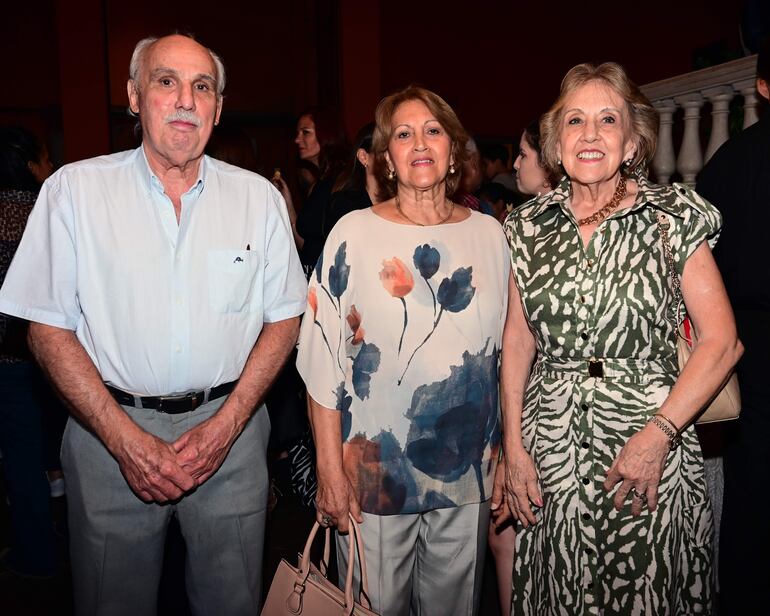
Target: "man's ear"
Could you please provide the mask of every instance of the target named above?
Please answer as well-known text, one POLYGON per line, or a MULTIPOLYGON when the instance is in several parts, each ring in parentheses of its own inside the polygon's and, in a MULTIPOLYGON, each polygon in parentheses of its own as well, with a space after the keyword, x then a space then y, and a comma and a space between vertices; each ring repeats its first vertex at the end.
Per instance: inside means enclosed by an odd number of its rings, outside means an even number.
POLYGON ((770 100, 770 84, 768 84, 768 81, 762 78, 757 78, 756 86, 758 91, 761 96, 767 100, 770 100))
POLYGON ((129 102, 129 107, 131 111, 135 114, 139 114, 139 97, 137 85, 133 79, 129 79, 127 82, 127 91, 129 102))
POLYGON ((223 97, 219 95, 217 102, 216 114, 215 117, 214 124, 216 127, 219 123, 222 110, 223 102, 223 97))

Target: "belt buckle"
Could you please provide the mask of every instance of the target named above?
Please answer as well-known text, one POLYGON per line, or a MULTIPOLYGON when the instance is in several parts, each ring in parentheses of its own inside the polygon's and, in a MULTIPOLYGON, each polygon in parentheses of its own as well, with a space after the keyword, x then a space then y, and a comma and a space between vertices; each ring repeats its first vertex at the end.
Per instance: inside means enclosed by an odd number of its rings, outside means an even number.
POLYGON ((588 371, 589 377, 604 378, 603 361, 592 358, 588 360, 588 371))
POLYGON ((173 412, 179 408, 184 402, 189 401, 189 408, 183 407, 184 412, 195 410, 200 404, 198 397, 201 392, 193 392, 195 391, 176 396, 161 396, 158 400, 158 405, 156 409, 159 412, 173 412))

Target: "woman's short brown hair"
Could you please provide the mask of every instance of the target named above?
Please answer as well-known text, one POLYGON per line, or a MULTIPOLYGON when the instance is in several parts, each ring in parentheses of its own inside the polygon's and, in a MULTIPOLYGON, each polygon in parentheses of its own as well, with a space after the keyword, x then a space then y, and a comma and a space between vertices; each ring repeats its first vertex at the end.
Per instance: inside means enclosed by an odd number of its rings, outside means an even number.
POLYGON ((577 65, 568 71, 562 81, 559 96, 551 108, 541 119, 540 128, 544 163, 547 167, 558 169, 560 164, 557 153, 557 147, 561 132, 564 109, 567 97, 578 88, 593 81, 603 82, 619 94, 626 101, 632 134, 637 146, 635 155, 625 172, 630 175, 639 170, 645 173, 656 149, 659 119, 657 112, 636 84, 630 80, 622 66, 612 61, 597 66, 587 63, 577 65))
POLYGON ((450 155, 458 172, 447 176, 445 180, 447 197, 451 197, 455 192, 459 184, 462 165, 467 158, 466 145, 469 137, 452 108, 438 95, 424 88, 412 85, 382 99, 375 110, 375 127, 373 139, 373 149, 375 156, 376 173, 380 176, 384 197, 389 198, 396 194, 397 179, 389 179, 387 162, 385 156, 391 136, 391 124, 393 116, 400 105, 407 102, 417 100, 425 104, 448 135, 451 145, 450 155))

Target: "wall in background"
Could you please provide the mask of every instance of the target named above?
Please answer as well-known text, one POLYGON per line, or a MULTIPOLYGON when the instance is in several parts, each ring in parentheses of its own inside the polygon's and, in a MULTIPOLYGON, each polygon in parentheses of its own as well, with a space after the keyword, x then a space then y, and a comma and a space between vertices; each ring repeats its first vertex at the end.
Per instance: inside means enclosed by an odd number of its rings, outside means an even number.
POLYGON ((435 90, 451 103, 472 134, 515 141, 523 125, 547 108, 556 95, 561 77, 571 65, 583 61, 619 60, 639 84, 691 71, 695 50, 711 45, 737 49, 741 4, 711 0, 670 2, 654 0, 638 5, 590 5, 560 2, 530 3, 477 0, 463 5, 405 0, 372 3, 352 0, 284 0, 270 3, 222 0, 213 3, 196 0, 172 5, 151 0, 80 0, 68 3, 40 0, 34 4, 18 2, 4 8, 0 37, 5 79, 0 106, 0 123, 24 123, 46 137, 58 163, 132 146, 132 121, 122 113, 127 103, 125 84, 131 50, 140 37, 177 30, 190 31, 223 56, 228 72, 224 122, 244 127, 259 147, 264 167, 285 165, 294 155, 292 129, 295 115, 305 106, 321 103, 342 107, 349 135, 371 118, 378 98, 414 81, 435 90), (469 7, 462 12, 445 7, 469 7))

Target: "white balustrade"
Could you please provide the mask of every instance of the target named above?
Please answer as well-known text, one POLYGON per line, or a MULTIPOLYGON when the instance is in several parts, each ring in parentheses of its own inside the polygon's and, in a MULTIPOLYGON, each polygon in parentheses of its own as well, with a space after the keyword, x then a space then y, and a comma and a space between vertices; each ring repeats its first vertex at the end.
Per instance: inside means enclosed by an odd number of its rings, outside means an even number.
POLYGON ((758 101, 756 89, 756 80, 752 78, 737 82, 734 87, 744 96, 744 118, 743 127, 744 129, 758 121, 757 109, 758 101))
POLYGON ((671 177, 676 170, 676 160, 674 154, 673 136, 672 132, 673 122, 673 115, 677 108, 673 99, 663 99, 654 103, 655 108, 658 110, 660 122, 657 148, 652 162, 652 166, 654 170, 659 183, 669 183, 671 177))
POLYGON ((698 93, 690 93, 676 98, 673 101, 684 109, 684 133, 681 147, 677 160, 677 169, 680 173, 685 183, 694 184, 697 174, 703 166, 703 159, 701 147, 699 130, 700 110, 703 104, 703 97, 698 93))
POLYGON ((705 155, 705 162, 707 162, 720 146, 729 139, 729 111, 730 103, 734 96, 734 91, 732 87, 728 86, 718 86, 703 91, 703 95, 711 102, 712 108, 712 124, 711 133, 705 155))
POLYGON ((658 183, 668 183, 677 170, 685 183, 693 184, 703 165, 729 137, 729 117, 731 101, 738 94, 743 100, 744 129, 758 120, 758 99, 755 86, 756 55, 644 85, 641 89, 658 111, 660 119, 657 150, 652 165, 658 183), (701 143, 700 126, 701 110, 707 101, 711 108, 711 131, 704 151, 701 143), (674 142, 674 123, 678 117, 677 111, 682 108, 683 129, 681 145, 677 154, 674 142))

